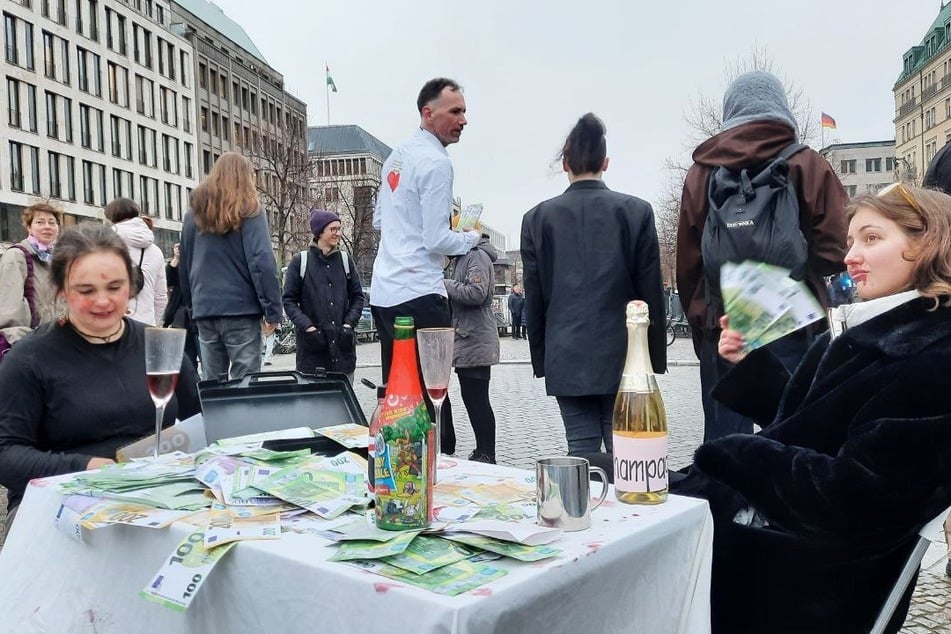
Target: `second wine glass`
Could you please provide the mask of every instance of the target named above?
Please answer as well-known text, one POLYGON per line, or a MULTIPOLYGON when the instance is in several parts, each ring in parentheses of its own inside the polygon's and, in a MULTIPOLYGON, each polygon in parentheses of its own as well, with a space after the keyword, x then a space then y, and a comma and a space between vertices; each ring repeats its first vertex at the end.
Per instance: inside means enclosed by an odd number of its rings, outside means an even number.
POLYGON ((182 361, 186 334, 186 329, 149 327, 145 331, 145 366, 149 392, 156 409, 156 427, 154 457, 158 458, 160 450, 160 440, 165 407, 172 396, 176 387, 182 361))
POLYGON ((424 381, 427 393, 433 404, 435 417, 435 455, 437 459, 442 450, 441 443, 441 416, 442 406, 447 394, 453 359, 454 338, 455 332, 453 328, 422 328, 417 331, 418 352, 424 381))

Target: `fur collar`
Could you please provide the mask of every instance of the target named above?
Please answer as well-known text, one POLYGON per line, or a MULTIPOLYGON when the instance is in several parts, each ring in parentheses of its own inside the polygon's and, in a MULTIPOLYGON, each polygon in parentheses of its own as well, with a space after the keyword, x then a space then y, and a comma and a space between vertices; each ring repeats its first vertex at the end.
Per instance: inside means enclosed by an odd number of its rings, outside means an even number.
POLYGON ((845 332, 839 339, 848 340, 859 346, 876 350, 887 356, 904 357, 913 355, 930 346, 940 340, 951 336, 951 308, 940 306, 934 308, 935 300, 921 297, 910 301, 881 314, 845 332))

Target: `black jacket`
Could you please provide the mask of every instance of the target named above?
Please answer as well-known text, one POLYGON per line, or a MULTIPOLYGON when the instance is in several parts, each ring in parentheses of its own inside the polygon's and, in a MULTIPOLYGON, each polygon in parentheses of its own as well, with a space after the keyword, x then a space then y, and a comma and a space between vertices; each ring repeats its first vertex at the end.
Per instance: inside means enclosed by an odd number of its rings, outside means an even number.
POLYGON ((673 492, 708 498, 715 520, 712 600, 714 632, 868 632, 921 527, 951 503, 951 401, 947 397, 947 372, 951 364, 951 309, 927 310, 934 302, 918 298, 844 332, 830 344, 828 333, 818 338, 792 377, 767 351, 757 350, 734 368, 717 387, 713 395, 733 409, 768 425, 757 435, 736 434, 701 445, 687 479, 672 486, 673 492), (738 509, 750 505, 770 522, 764 529, 738 525, 732 521, 738 509))
POLYGON ((530 326, 528 334, 535 376, 545 377, 547 394, 558 396, 609 394, 617 391, 626 352, 627 332, 625 322, 626 303, 637 298, 648 302, 652 322, 649 334, 651 359, 655 373, 666 371, 665 310, 659 261, 659 250, 652 207, 641 199, 611 191, 601 180, 583 180, 572 183, 562 195, 540 204, 523 217, 520 242, 525 294, 523 317, 530 326))
POLYGON ((524 308, 525 300, 524 295, 513 292, 508 296, 508 304, 510 315, 513 317, 521 317, 524 308))
POLYGON ((349 277, 345 273, 341 257, 350 257, 337 249, 326 256, 315 245, 308 252, 307 270, 303 281, 300 276, 301 258, 300 253, 294 256, 286 271, 283 296, 283 307, 289 319, 295 324, 297 340, 296 365, 298 371, 312 373, 316 367, 348 374, 354 372, 356 361, 355 334, 353 330, 359 322, 365 301, 359 275, 351 259, 349 277), (319 331, 310 333, 304 332, 312 325, 319 331), (349 330, 343 328, 344 324, 351 326, 349 330))

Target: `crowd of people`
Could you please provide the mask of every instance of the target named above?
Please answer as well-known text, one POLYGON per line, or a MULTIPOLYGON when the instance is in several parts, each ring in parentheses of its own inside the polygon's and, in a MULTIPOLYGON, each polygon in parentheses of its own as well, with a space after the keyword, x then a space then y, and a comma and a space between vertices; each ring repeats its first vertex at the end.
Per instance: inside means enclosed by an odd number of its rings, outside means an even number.
MULTIPOLYGON (((698 146, 684 183, 678 228, 676 281, 700 363, 705 436, 692 465, 671 477, 671 492, 708 499, 715 522, 711 615, 715 632, 867 631, 924 523, 951 504, 951 402, 944 398, 944 372, 951 358, 951 195, 951 174, 940 152, 921 187, 903 183, 849 200, 829 163, 811 149, 796 146, 800 132, 777 77, 758 71, 737 76, 724 96, 722 128, 698 146), (754 172, 778 157, 798 210, 791 223, 804 245, 801 278, 822 306, 846 304, 844 331, 829 332, 821 321, 751 352, 725 316, 717 280, 709 275, 710 216, 724 173, 754 172), (835 280, 847 274, 849 296, 836 295, 835 280)), ((118 447, 150 433, 155 412, 144 377, 144 335, 147 326, 174 326, 191 332, 174 397, 165 410, 166 425, 199 411, 197 364, 204 380, 235 379, 262 368, 262 344, 286 315, 297 331, 296 369, 310 374, 321 368, 354 378, 357 328, 366 300, 358 268, 341 246, 342 219, 329 210, 313 209, 308 220, 312 243, 290 259, 281 288, 265 212, 256 194, 253 164, 238 153, 224 153, 192 194, 181 237, 167 263, 156 243, 151 222, 131 199, 118 198, 104 208, 108 224, 83 223, 60 232, 61 211, 43 202, 26 208, 22 219, 27 238, 5 250, 0 262, 0 483, 8 489, 9 525, 30 479, 107 465, 118 447)), ((576 121, 558 154, 569 187, 525 213, 520 231, 523 278, 508 297, 513 339, 528 338, 533 372, 557 401, 570 455, 612 457, 612 410, 626 350, 625 304, 637 298, 649 305, 649 357, 655 373, 666 372, 665 302, 654 214, 648 201, 607 188, 607 128, 590 112, 576 121)), ((469 460, 496 462, 496 416, 490 401, 491 367, 499 362, 498 324, 493 309, 495 250, 483 232, 452 229, 453 169, 446 147, 459 141, 467 122, 464 89, 450 78, 427 81, 418 95, 419 128, 386 159, 373 222, 381 234, 369 302, 381 343, 383 382, 389 377, 396 316, 411 316, 416 328, 451 327, 455 332, 454 367, 477 444, 469 460)), ((441 421, 443 453, 454 454, 456 439, 448 400, 441 421)), ((887 630, 897 631, 908 607, 909 591, 887 630)))

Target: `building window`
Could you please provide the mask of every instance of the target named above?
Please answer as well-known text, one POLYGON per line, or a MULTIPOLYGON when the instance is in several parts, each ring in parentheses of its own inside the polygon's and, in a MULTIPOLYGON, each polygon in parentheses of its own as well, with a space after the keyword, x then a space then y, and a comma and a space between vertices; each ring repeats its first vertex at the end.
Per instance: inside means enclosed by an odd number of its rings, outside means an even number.
POLYGON ((894 171, 895 165, 895 161, 894 157, 885 157, 885 171, 890 172, 894 171))
POLYGON ((5 39, 5 58, 8 63, 18 65, 17 31, 16 18, 12 15, 4 13, 5 39))
POLYGON ((856 159, 849 160, 842 160, 840 163, 840 173, 845 174, 855 173, 856 169, 856 159))
POLYGON ((37 121, 37 98, 36 87, 26 83, 26 88, 28 104, 28 116, 29 130, 34 133, 38 132, 37 121))
POLYGON ((45 93, 46 99, 47 129, 47 136, 58 140, 58 124, 57 119, 58 115, 57 110, 57 95, 48 91, 45 93))
POLYGON ((22 121, 20 103, 20 81, 7 77, 8 108, 8 123, 11 127, 18 128, 22 128, 22 121))
POLYGON ((12 141, 9 143, 10 149, 11 189, 15 191, 24 192, 24 182, 22 160, 22 144, 12 141))
POLYGON ((865 172, 882 172, 882 162, 881 158, 871 158, 866 160, 865 165, 865 172))
POLYGON ((50 185, 49 191, 51 196, 57 198, 62 198, 62 187, 60 169, 60 154, 53 152, 48 152, 49 183, 50 185))

